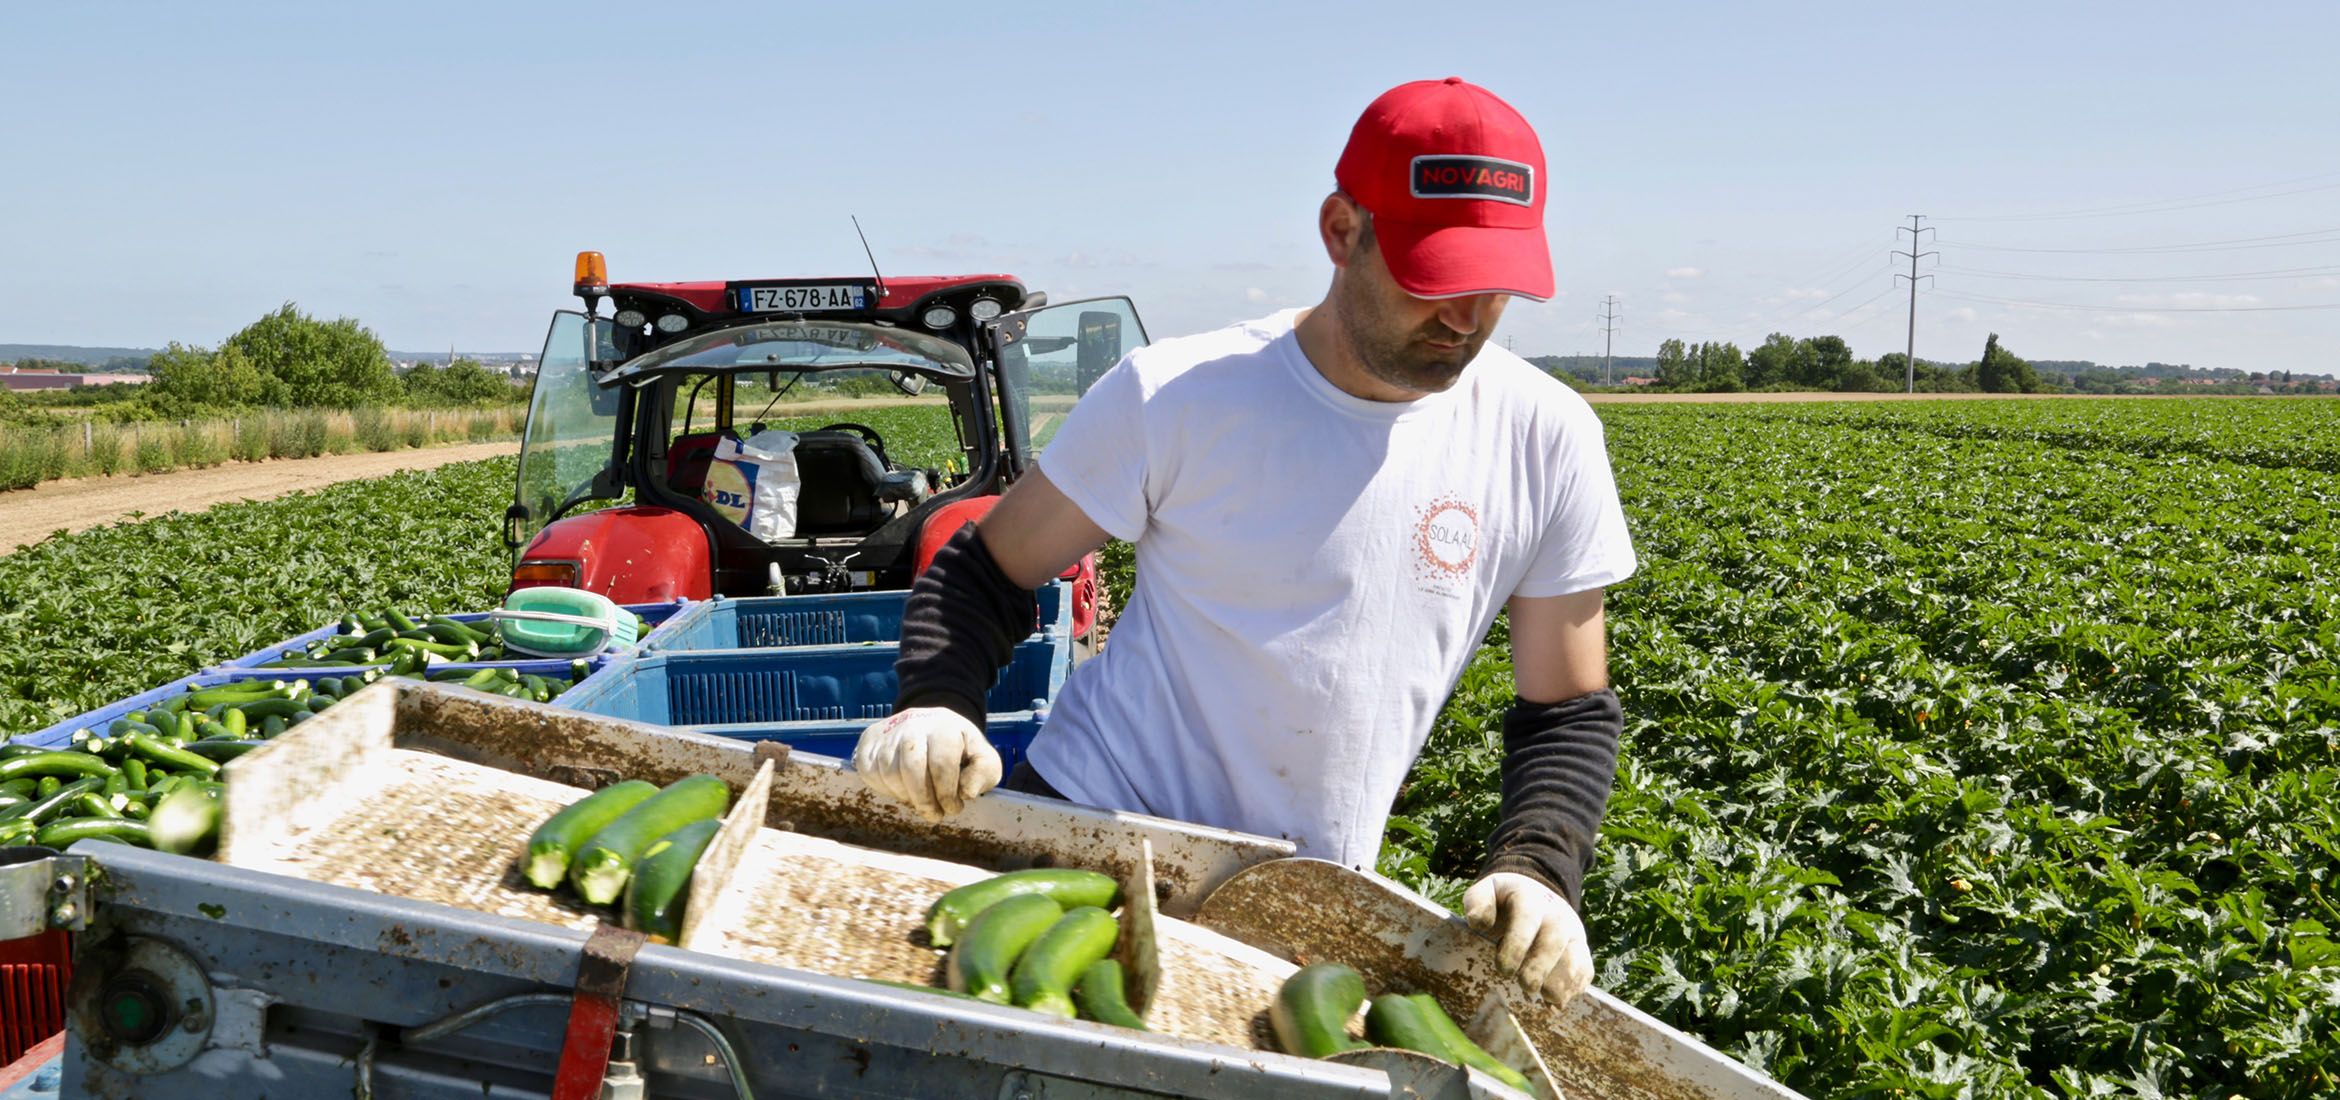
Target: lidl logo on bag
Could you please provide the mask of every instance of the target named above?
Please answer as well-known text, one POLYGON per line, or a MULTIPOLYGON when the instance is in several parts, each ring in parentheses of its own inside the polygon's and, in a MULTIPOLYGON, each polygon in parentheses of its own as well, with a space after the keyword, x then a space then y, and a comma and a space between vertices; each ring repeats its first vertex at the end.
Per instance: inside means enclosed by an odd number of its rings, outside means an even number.
POLYGON ((729 521, 745 526, 752 510, 756 474, 761 470, 727 461, 718 460, 710 464, 700 498, 729 521))

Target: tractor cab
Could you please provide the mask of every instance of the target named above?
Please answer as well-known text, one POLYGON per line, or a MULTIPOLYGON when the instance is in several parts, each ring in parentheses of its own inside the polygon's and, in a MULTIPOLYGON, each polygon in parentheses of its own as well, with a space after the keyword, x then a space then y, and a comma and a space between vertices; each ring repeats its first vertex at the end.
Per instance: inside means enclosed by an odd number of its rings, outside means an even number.
MULTIPOLYGON (((1102 372, 1147 339, 1126 297, 1053 304, 1009 276, 609 284, 598 253, 580 256, 575 287, 586 308, 556 313, 538 367, 505 539, 518 552, 511 586, 560 585, 600 592, 619 602, 906 588, 937 548, 1027 471, 1062 417, 1102 372)), ((1093 611, 1094 565, 1086 560, 1073 570, 1076 631, 1085 631, 1093 611)))

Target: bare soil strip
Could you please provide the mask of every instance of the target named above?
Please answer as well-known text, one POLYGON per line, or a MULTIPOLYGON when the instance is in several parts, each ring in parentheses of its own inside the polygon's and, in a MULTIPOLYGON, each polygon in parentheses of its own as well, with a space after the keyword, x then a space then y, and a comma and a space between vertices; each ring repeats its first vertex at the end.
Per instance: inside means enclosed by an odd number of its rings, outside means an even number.
POLYGON ((199 511, 224 502, 267 499, 336 483, 518 453, 518 442, 502 442, 249 463, 233 462, 213 468, 137 476, 93 477, 46 482, 32 489, 0 492, 0 555, 62 531, 76 531, 123 520, 135 513, 150 516, 172 511, 199 511))

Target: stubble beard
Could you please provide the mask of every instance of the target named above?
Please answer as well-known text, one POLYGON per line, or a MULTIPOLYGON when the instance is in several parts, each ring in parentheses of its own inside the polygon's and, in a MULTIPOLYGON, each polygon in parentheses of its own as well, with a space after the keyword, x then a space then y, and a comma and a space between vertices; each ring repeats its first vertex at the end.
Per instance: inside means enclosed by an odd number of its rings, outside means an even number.
POLYGON ((1341 333, 1355 359, 1368 375, 1383 383, 1421 394, 1444 392, 1452 386, 1484 344, 1489 333, 1483 331, 1464 337, 1436 321, 1410 331, 1393 331, 1377 323, 1381 318, 1366 296, 1353 290, 1343 295, 1337 317, 1341 333), (1460 343, 1460 347, 1438 348, 1428 342, 1434 340, 1443 343, 1460 343))

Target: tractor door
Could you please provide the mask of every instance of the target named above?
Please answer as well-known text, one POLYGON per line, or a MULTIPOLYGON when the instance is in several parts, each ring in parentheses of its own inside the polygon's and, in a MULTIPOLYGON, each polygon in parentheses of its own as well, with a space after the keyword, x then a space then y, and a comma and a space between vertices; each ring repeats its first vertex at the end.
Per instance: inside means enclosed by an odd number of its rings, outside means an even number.
POLYGON ((507 511, 504 537, 509 548, 521 548, 545 525, 583 502, 616 498, 624 491, 622 414, 629 404, 624 387, 600 387, 593 376, 595 362, 614 358, 607 321, 592 321, 574 310, 555 313, 538 365, 525 429, 514 501, 507 511), (589 341, 597 335, 604 346, 595 349, 589 341))
POLYGON ((1096 380, 1128 353, 1149 342, 1133 303, 1124 296, 1059 303, 1000 316, 985 326, 996 355, 996 369, 1010 477, 1020 476, 1053 435, 1064 416, 1096 380))

